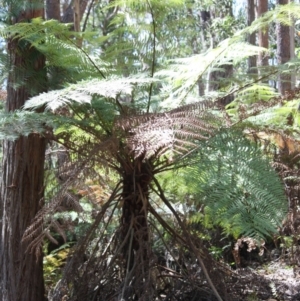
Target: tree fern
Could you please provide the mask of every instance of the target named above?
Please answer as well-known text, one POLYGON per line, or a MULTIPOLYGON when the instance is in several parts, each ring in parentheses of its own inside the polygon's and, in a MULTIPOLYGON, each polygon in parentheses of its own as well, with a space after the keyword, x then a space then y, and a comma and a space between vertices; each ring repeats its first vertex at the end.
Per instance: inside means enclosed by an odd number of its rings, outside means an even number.
MULTIPOLYGON (((181 60, 177 69, 163 72, 165 93, 173 93, 158 109, 158 113, 150 104, 155 99, 164 100, 159 91, 161 82, 153 79, 158 60, 155 49, 158 44, 158 35, 154 33, 159 11, 165 5, 156 1, 121 1, 113 4, 137 6, 143 14, 150 11, 152 20, 139 31, 132 30, 125 38, 132 39, 127 45, 147 44, 139 52, 143 61, 151 64, 149 76, 130 76, 126 66, 141 65, 132 51, 118 57, 124 63, 122 71, 125 77, 102 79, 103 61, 96 62, 86 53, 74 45, 71 36, 61 37, 68 30, 55 22, 47 23, 37 20, 10 29, 20 38, 30 43, 48 57, 48 64, 57 68, 59 60, 57 48, 63 49, 67 59, 64 68, 76 71, 77 76, 71 79, 73 83, 63 89, 41 94, 25 103, 25 109, 45 108, 49 110, 46 115, 30 112, 17 114, 16 119, 20 124, 11 136, 28 132, 21 118, 29 118, 28 127, 37 127, 37 133, 43 133, 62 145, 70 152, 74 162, 66 167, 66 181, 52 201, 46 205, 36 217, 33 224, 25 233, 24 240, 33 239, 30 248, 38 248, 46 234, 37 230, 48 230, 56 225, 51 218, 60 206, 63 196, 72 185, 80 188, 80 181, 92 174, 103 172, 99 167, 95 173, 94 166, 107 166, 116 171, 121 179, 110 197, 106 201, 97 215, 95 223, 75 252, 70 269, 60 285, 64 285, 65 278, 70 281, 66 288, 72 287, 73 298, 86 299, 88 295, 95 299, 102 284, 112 283, 111 292, 124 295, 130 291, 132 296, 152 296, 154 283, 148 272, 157 266, 152 259, 151 241, 153 233, 159 236, 153 221, 158 221, 168 233, 172 234, 175 241, 196 254, 197 250, 178 215, 161 190, 154 176, 165 169, 172 169, 175 161, 186 165, 196 164, 187 171, 194 175, 190 183, 195 183, 198 176, 201 180, 195 189, 199 196, 199 203, 205 203, 218 223, 227 226, 231 232, 255 236, 267 236, 274 232, 284 213, 284 198, 279 180, 273 173, 266 160, 261 159, 261 153, 239 134, 235 135, 218 130, 231 125, 226 115, 219 111, 219 100, 196 102, 196 93, 191 93, 199 77, 210 69, 222 68, 224 64, 237 63, 236 57, 243 58, 261 50, 242 43, 240 36, 224 42, 217 48, 198 56, 181 60), (183 232, 175 233, 158 212, 149 196, 151 189, 157 193, 176 218, 183 232), (106 229, 115 215, 121 223, 105 248, 92 241, 98 232, 100 223, 105 226, 99 238, 107 238, 106 229), (89 244, 91 256, 82 270, 82 263, 76 261, 89 244), (82 74, 94 79, 77 82, 82 74), (114 251, 109 263, 102 257, 114 251), (107 210, 112 206, 122 208, 119 215, 115 209, 107 210), (54 134, 47 132, 47 125, 52 125, 54 134), (169 100, 175 109, 166 108, 169 100), (77 57, 68 56, 69 51, 77 57), (116 283, 115 273, 119 275, 116 283), (186 102, 191 104, 180 106, 186 102)), ((114 34, 125 33, 119 26, 114 34)), ((202 257, 196 259, 201 263, 202 257)), ((8 130, 10 125, 5 123, 8 130)))

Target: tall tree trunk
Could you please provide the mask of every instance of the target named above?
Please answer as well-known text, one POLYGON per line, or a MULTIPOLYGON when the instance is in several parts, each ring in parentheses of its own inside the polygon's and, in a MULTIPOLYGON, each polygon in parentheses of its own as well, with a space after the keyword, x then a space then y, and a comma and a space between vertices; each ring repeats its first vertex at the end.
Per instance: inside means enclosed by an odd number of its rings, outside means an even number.
MULTIPOLYGON (((225 64, 220 66, 218 65, 216 69, 212 68, 209 72, 207 79, 207 91, 217 91, 227 86, 228 86, 229 81, 228 79, 232 76, 233 68, 232 64, 225 64)), ((202 21, 208 22, 212 19, 217 18, 223 18, 227 15, 233 16, 231 1, 225 6, 225 10, 219 11, 213 9, 209 12, 201 12, 202 21)), ((212 48, 216 47, 218 42, 217 41, 218 38, 215 32, 211 31, 210 33, 211 37, 211 41, 210 46, 212 48)))
POLYGON ((48 20, 51 19, 59 20, 59 22, 61 18, 60 11, 60 0, 47 0, 46 3, 46 17, 48 20))
MULTIPOLYGON (((248 26, 250 26, 255 19, 255 4, 254 0, 248 0, 247 8, 248 26)), ((251 74, 257 74, 257 68, 256 56, 252 56, 248 58, 248 73, 251 74)), ((248 36, 248 40, 249 44, 254 45, 256 45, 256 36, 255 32, 248 36)))
POLYGON ((76 32, 80 32, 80 22, 82 17, 83 11, 81 15, 81 9, 80 0, 74 0, 73 12, 74 14, 74 29, 76 32))
MULTIPOLYGON (((295 21, 293 18, 292 22, 292 26, 290 26, 290 58, 291 60, 295 58, 295 21)), ((294 89, 296 84, 296 73, 292 73, 291 78, 291 89, 294 89)), ((292 0, 290 0, 290 2, 295 2, 292 0)))
MULTIPOLYGON (((69 5, 66 9, 62 18, 62 22, 65 23, 72 23, 74 24, 74 2, 72 0, 69 5)), ((79 14, 78 19, 79 17, 79 22, 81 21, 87 6, 88 2, 88 0, 76 0, 79 4, 79 14)), ((74 30, 74 25, 73 26, 72 30, 74 30)), ((78 12, 77 13, 78 15, 78 12)))
MULTIPOLYGON (((264 29, 260 29, 258 33, 258 45, 261 47, 268 49, 269 45, 268 36, 268 29, 267 25, 264 29)), ((268 0, 257 0, 257 16, 259 17, 261 16, 268 11, 268 0)), ((259 54, 258 61, 258 66, 267 66, 269 65, 268 60, 269 59, 268 55, 264 52, 260 52, 259 54)))
MULTIPOLYGON (((278 22, 276 26, 277 36, 277 60, 278 64, 283 64, 289 61, 291 56, 290 55, 290 27, 279 23, 278 22)), ((284 95, 286 91, 292 90, 291 89, 291 75, 281 74, 279 75, 278 90, 280 94, 284 95)), ((283 5, 288 4, 289 0, 277 0, 279 5, 283 5)))
MULTIPOLYGON (((36 134, 32 134, 27 137, 21 137, 13 142, 4 140, 3 147, 3 159, 2 166, 3 170, 0 188, 0 218, 1 222, 0 247, 0 301, 44 301, 43 260, 42 255, 31 254, 27 251, 27 244, 21 242, 23 234, 40 208, 43 195, 43 179, 45 148, 45 139, 36 134)), ((10 57, 10 72, 8 80, 6 111, 13 111, 21 108, 29 97, 41 91, 39 79, 46 76, 44 69, 45 63, 44 57, 33 48, 28 42, 10 39, 8 43, 8 50, 10 57)), ((18 13, 17 22, 27 21, 35 17, 43 17, 43 3, 39 2, 25 2, 27 9, 18 13)))

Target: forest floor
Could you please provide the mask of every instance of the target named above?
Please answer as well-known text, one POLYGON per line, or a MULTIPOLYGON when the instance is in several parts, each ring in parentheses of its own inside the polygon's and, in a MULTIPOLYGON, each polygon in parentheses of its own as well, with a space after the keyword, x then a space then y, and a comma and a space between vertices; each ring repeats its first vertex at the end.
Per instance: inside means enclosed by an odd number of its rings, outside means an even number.
POLYGON ((238 269, 234 272, 238 280, 234 283, 231 288, 235 295, 243 298, 239 300, 252 301, 259 301, 263 300, 272 301, 300 301, 300 267, 290 265, 280 257, 275 260, 268 261, 261 264, 255 263, 245 268, 238 269))

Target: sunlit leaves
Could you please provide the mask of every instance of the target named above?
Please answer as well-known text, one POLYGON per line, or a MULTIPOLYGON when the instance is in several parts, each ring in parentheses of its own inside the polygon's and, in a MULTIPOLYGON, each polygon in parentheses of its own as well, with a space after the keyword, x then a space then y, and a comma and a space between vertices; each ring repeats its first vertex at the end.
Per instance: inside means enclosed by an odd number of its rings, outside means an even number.
POLYGON ((115 78, 104 80, 94 79, 80 82, 76 84, 72 84, 65 88, 60 90, 51 91, 47 93, 43 93, 30 99, 24 106, 25 109, 31 109, 43 106, 45 105, 47 109, 54 111, 64 105, 74 102, 81 104, 90 103, 94 94, 105 98, 105 101, 114 101, 116 104, 116 98, 119 96, 128 96, 130 97, 133 92, 135 87, 140 86, 146 86, 155 80, 141 77, 129 77, 127 78, 115 78))
POLYGON ((263 50, 261 47, 254 46, 240 41, 240 38, 235 37, 234 38, 228 39, 219 44, 217 48, 211 49, 204 53, 186 58, 178 59, 175 60, 168 70, 162 70, 157 73, 157 76, 166 79, 171 83, 170 92, 170 97, 164 101, 163 105, 169 105, 176 106, 183 103, 190 94, 198 95, 195 90, 198 80, 203 76, 207 75, 209 71, 221 69, 226 65, 234 65, 244 60, 250 56, 256 55, 263 50))

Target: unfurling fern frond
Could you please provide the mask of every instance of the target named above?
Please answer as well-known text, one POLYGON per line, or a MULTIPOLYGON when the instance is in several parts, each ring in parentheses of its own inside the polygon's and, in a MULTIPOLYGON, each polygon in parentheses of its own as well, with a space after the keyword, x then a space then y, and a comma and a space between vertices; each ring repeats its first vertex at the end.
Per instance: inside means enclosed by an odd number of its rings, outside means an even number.
POLYGON ((186 169, 186 174, 189 184, 193 185, 194 189, 198 196, 198 201, 206 205, 207 214, 211 217, 213 223, 223 226, 230 234, 264 238, 276 232, 287 211, 287 204, 282 185, 278 176, 272 169, 267 159, 263 157, 261 151, 240 133, 235 133, 231 131, 222 131, 206 143, 202 143, 199 149, 199 162, 186 169))

